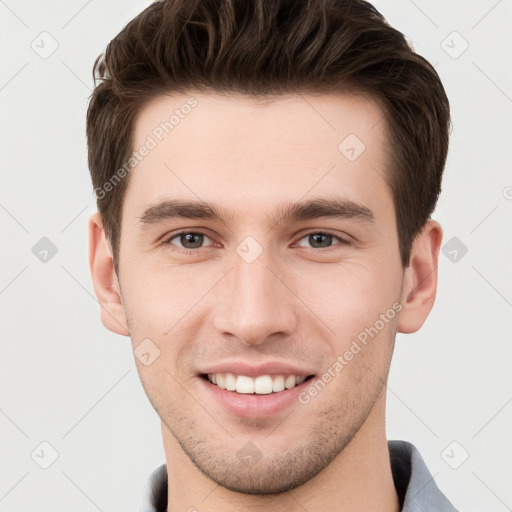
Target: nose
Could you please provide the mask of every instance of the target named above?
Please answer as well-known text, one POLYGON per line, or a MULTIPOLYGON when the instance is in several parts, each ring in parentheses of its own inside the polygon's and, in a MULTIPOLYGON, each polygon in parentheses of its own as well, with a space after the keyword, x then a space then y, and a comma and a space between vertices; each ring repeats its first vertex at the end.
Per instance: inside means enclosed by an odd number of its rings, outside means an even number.
POLYGON ((298 324, 298 301, 293 292, 293 283, 287 283, 288 277, 278 270, 279 267, 271 262, 264 251, 254 262, 248 263, 235 254, 233 261, 233 266, 216 290, 215 301, 214 328, 222 335, 232 335, 245 345, 258 345, 264 343, 276 335, 289 336, 294 332, 298 324))

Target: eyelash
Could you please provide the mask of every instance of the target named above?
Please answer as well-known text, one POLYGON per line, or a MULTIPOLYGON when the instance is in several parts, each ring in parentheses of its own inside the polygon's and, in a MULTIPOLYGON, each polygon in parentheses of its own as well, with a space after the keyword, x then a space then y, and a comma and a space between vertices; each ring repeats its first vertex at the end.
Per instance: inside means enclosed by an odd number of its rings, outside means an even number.
MULTIPOLYGON (((294 244, 300 241, 310 235, 315 234, 329 235, 339 240, 339 243, 331 247, 323 248, 309 248, 312 250, 327 252, 332 249, 336 249, 336 246, 347 246, 351 244, 349 241, 333 233, 326 231, 313 230, 301 236, 294 244)), ((183 230, 170 235, 162 244, 167 246, 174 245, 171 242, 182 235, 190 234, 201 235, 211 239, 207 234, 201 231, 191 231, 183 230)), ((183 254, 190 255, 197 254, 200 249, 204 249, 204 247, 200 247, 195 249, 178 248, 180 247, 175 246, 177 251, 183 254)))

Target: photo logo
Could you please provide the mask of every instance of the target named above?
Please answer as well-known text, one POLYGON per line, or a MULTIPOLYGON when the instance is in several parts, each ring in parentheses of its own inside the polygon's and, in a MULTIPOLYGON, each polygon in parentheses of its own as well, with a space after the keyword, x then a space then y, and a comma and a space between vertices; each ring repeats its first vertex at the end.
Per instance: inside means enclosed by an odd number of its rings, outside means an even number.
POLYGON ((402 305, 396 301, 386 312, 379 315, 379 319, 375 321, 373 325, 362 330, 351 343, 350 348, 345 351, 343 355, 338 355, 336 360, 321 377, 311 381, 310 385, 298 395, 298 400, 302 405, 306 405, 326 387, 328 383, 332 381, 349 363, 368 344, 368 336, 372 339, 402 310, 402 305))
POLYGON ((96 199, 102 199, 106 197, 107 193, 111 192, 119 182, 127 176, 164 138, 191 112, 193 108, 197 106, 198 102, 194 97, 190 97, 185 104, 174 110, 170 117, 157 125, 146 138, 143 144, 136 150, 132 154, 120 169, 119 169, 110 177, 108 181, 101 186, 94 189, 94 195, 96 199))

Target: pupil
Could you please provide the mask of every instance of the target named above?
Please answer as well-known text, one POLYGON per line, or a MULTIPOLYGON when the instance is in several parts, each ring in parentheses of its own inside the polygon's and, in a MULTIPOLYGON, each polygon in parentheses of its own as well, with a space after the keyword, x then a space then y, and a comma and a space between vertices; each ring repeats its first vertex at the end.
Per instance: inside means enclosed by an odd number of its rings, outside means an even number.
POLYGON ((201 239, 202 235, 198 234, 188 233, 189 234, 182 235, 182 243, 185 247, 190 248, 195 248, 200 247, 201 243, 201 239), (199 243, 195 242, 197 244, 192 247, 186 245, 186 243, 190 242, 193 244, 195 243, 190 239, 192 238, 199 238, 199 243), (187 240, 185 241, 187 242, 183 243, 183 239, 187 240))
MULTIPOLYGON (((194 249, 201 246, 202 238, 200 238, 204 235, 198 234, 189 233, 181 236, 182 243, 185 247, 187 243, 192 243, 194 249), (184 239, 186 243, 183 243, 184 239), (194 243, 194 238, 196 240, 194 243)), ((322 237, 324 240, 324 244, 332 242, 332 235, 328 234, 317 233, 310 235, 310 239, 313 241, 311 246, 315 247, 322 246, 322 237)))
MULTIPOLYGON (((327 238, 327 242, 331 242, 332 240, 332 235, 328 234, 327 234, 317 233, 319 234, 314 234, 309 236, 315 241, 312 244, 313 247, 318 247, 317 241, 318 243, 320 237, 325 237, 327 238)), ((320 243, 321 245, 321 240, 320 243)))

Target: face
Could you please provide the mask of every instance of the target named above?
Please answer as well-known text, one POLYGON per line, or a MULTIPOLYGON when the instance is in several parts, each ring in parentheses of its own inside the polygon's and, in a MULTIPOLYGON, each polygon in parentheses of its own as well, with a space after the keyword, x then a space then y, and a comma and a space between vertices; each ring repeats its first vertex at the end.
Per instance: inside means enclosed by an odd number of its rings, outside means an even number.
POLYGON ((157 143, 131 172, 123 204, 119 269, 120 294, 134 350, 144 341, 151 365, 135 359, 143 386, 167 433, 202 473, 226 488, 247 493, 266 494, 294 488, 326 468, 364 426, 384 419, 375 415, 375 406, 382 400, 395 337, 403 279, 391 189, 384 178, 387 171, 385 127, 380 108, 366 97, 345 95, 281 96, 265 103, 242 97, 207 94, 160 96, 144 108, 135 127, 134 148, 147 145, 149 135, 157 143), (180 117, 169 132, 156 129, 178 108, 180 117), (182 108, 192 95, 198 103, 192 108, 182 108))

